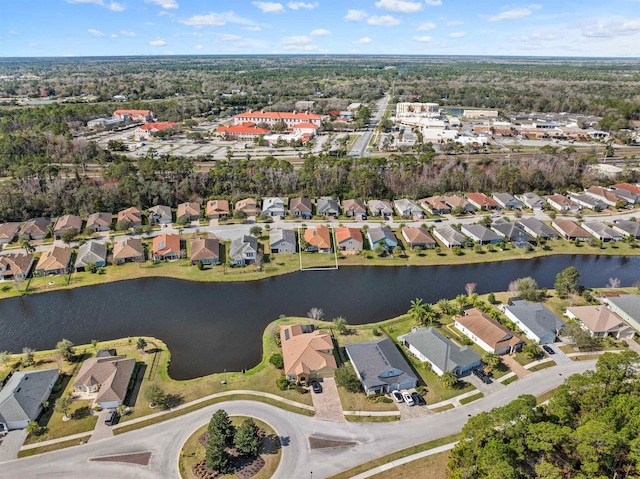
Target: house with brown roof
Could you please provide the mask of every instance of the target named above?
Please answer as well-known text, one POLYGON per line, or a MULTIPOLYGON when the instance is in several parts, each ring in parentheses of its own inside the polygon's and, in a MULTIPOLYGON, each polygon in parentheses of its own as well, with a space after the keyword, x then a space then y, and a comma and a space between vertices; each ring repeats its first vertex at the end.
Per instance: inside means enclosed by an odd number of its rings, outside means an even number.
POLYGON ((154 205, 148 209, 148 218, 149 222, 155 224, 166 225, 171 224, 173 220, 172 215, 172 211, 170 207, 166 205, 154 205))
POLYGON ((113 249, 113 260, 114 264, 121 264, 129 262, 140 262, 145 261, 144 251, 142 245, 142 240, 139 238, 128 238, 114 242, 113 249))
POLYGON ((178 205, 176 217, 176 221, 180 222, 189 221, 197 221, 200 217, 200 213, 201 207, 200 203, 194 202, 186 202, 178 205))
POLYGON ((103 212, 98 212, 92 214, 88 217, 86 225, 86 229, 93 232, 100 232, 109 231, 113 220, 113 216, 111 213, 103 212))
POLYGON ((41 240, 45 238, 48 234, 48 227, 50 226, 51 222, 50 218, 39 217, 41 218, 34 218, 29 220, 23 225, 21 230, 18 236, 20 239, 33 240, 41 240))
POLYGON ((81 216, 71 215, 66 215, 59 217, 55 224, 54 229, 54 236, 56 240, 60 240, 63 234, 67 231, 74 230, 78 233, 80 233, 82 229, 83 222, 81 216))
POLYGON ((20 223, 15 222, 13 223, 8 223, 0 224, 0 245, 10 243, 15 238, 18 233, 20 229, 20 223))
POLYGON ((192 241, 191 248, 191 265, 197 265, 201 260, 203 264, 208 265, 218 264, 220 260, 219 245, 219 240, 216 238, 197 238, 192 241))
POLYGON ((117 223, 121 226, 128 224, 130 228, 134 228, 142 225, 142 213, 140 209, 136 207, 131 207, 118 212, 117 219, 117 223))
POLYGON ((423 249, 434 248, 437 246, 436 242, 425 228, 404 226, 401 231, 402 236, 411 249, 417 247, 423 249))
POLYGON ((623 339, 632 339, 635 333, 634 329, 625 322, 617 315, 604 305, 590 305, 590 306, 568 307, 564 315, 570 318, 579 320, 581 328, 590 334, 593 338, 609 337, 613 337, 618 340, 623 339))
POLYGON ((289 204, 289 213, 290 215, 299 217, 303 219, 310 219, 312 216, 312 203, 309 198, 301 197, 298 197, 290 199, 289 204))
POLYGON ((247 216, 255 216, 259 214, 260 210, 257 205, 257 201, 253 198, 247 198, 236 202, 235 207, 235 211, 241 211, 247 216))
POLYGON ((230 214, 230 209, 228 200, 218 199, 213 199, 208 201, 207 202, 206 207, 208 219, 219 219, 223 217, 228 217, 230 214))
POLYGON ((367 211, 365 204, 362 200, 356 199, 347 199, 343 201, 343 206, 344 214, 348 217, 353 217, 361 220, 366 219, 366 215, 367 211))
POLYGON ((502 354, 510 354, 520 350, 524 344, 522 340, 516 336, 508 329, 477 308, 472 308, 465 311, 463 315, 454 317, 454 323, 455 327, 477 344, 484 350, 491 353, 502 354))
POLYGON ((332 376, 337 367, 336 361, 333 352, 333 342, 331 336, 327 333, 316 330, 310 325, 296 325, 280 326, 280 334, 285 376, 289 382, 309 382, 313 380, 332 376))
POLYGON ((611 187, 616 190, 625 190, 640 196, 640 185, 636 185, 628 183, 618 183, 620 184, 615 184, 611 187))
POLYGON ((451 208, 445 201, 445 196, 432 196, 434 197, 423 198, 418 201, 421 207, 427 211, 435 215, 442 215, 451 213, 451 208))
POLYGON ((157 236, 153 238, 152 255, 154 261, 170 261, 179 259, 181 257, 180 240, 180 236, 176 234, 162 234, 164 235, 157 236))
POLYGON ((551 207, 560 212, 578 212, 580 209, 580 205, 563 195, 559 194, 554 194, 546 197, 546 201, 551 207))
POLYGON ((35 269, 35 274, 39 276, 43 276, 67 274, 69 271, 69 266, 72 252, 72 248, 54 246, 53 248, 43 253, 38 262, 35 269))
POLYGON ((454 195, 444 196, 444 202, 452 209, 457 207, 461 208, 463 213, 468 213, 474 211, 474 206, 464 198, 454 195))
POLYGON ((29 253, 23 254, 12 253, 0 256, 0 278, 6 280, 12 280, 14 279, 23 280, 27 278, 34 262, 34 256, 29 253))
POLYGON ((310 228, 306 229, 303 236, 308 245, 307 251, 331 252, 331 233, 329 228, 324 225, 319 225, 314 228, 310 228))
POLYGON ((92 396, 94 400, 94 405, 106 409, 116 408, 124 402, 128 389, 129 382, 136 363, 135 359, 122 356, 99 355, 98 356, 85 360, 80 369, 73 385, 74 391, 92 396))
POLYGON ((485 210, 498 209, 500 205, 494 199, 489 197, 483 193, 474 192, 465 194, 465 199, 470 203, 477 208, 481 210, 485 210))
POLYGON ((559 232, 561 236, 568 240, 575 240, 586 241, 591 238, 588 232, 579 226, 575 221, 557 218, 552 221, 552 226, 559 232))
POLYGON ((627 199, 623 197, 618 195, 615 191, 608 190, 602 187, 596 185, 592 185, 584 192, 588 195, 596 199, 600 200, 609 206, 616 207, 619 202, 625 207, 628 203, 627 199))
POLYGON ((338 227, 335 231, 336 239, 339 251, 349 254, 356 254, 363 250, 363 237, 361 232, 358 228, 338 227))

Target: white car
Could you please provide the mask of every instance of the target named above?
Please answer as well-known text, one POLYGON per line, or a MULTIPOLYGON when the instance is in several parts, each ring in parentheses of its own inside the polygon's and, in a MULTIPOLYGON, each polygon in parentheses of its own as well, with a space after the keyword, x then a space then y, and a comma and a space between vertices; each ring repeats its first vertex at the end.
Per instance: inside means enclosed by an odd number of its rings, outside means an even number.
POLYGON ((403 402, 403 398, 402 394, 398 391, 393 391, 392 394, 393 397, 397 404, 403 402))
POLYGON ((402 394, 404 401, 408 406, 413 406, 415 403, 410 393, 405 391, 402 394))

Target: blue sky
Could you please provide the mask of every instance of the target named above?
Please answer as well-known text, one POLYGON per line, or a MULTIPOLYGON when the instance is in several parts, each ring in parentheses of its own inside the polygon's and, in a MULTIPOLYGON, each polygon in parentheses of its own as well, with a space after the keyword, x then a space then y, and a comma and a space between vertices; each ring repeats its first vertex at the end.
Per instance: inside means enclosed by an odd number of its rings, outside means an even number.
POLYGON ((103 55, 214 54, 399 54, 575 56, 640 57, 640 0, 562 0, 512 3, 492 0, 315 0, 267 1, 235 0, 3 0, 0 10, 0 56, 80 56, 103 55))

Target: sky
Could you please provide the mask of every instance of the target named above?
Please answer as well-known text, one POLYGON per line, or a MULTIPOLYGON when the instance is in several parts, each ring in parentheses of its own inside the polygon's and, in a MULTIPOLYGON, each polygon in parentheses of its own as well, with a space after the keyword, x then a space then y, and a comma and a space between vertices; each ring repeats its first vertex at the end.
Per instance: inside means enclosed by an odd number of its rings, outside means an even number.
POLYGON ((33 56, 84 56, 206 54, 387 54, 640 57, 640 0, 532 0, 538 3, 485 0, 305 0, 298 1, 200 0, 3 0, 0 9, 0 57, 33 56))

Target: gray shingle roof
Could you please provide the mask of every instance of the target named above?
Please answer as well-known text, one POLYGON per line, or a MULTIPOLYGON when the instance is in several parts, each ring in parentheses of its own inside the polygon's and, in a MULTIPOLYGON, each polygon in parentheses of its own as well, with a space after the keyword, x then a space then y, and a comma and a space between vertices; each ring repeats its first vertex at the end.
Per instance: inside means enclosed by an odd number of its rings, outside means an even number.
POLYGON ((51 388, 57 379, 59 374, 59 369, 47 369, 49 370, 27 371, 19 371, 14 373, 2 390, 0 392, 0 422, 34 421, 37 417, 43 401, 47 400, 49 396, 51 388))
POLYGON ((622 238, 623 234, 619 232, 599 221, 587 221, 582 224, 583 229, 592 234, 598 237, 603 240, 618 240, 622 238))
POLYGON ((256 238, 252 236, 244 235, 244 236, 234 239, 231 244, 230 251, 229 255, 231 259, 236 260, 244 260, 244 256, 245 252, 252 252, 256 253, 258 249, 258 243, 256 238))
POLYGON ((340 214, 340 207, 336 201, 331 198, 319 198, 317 201, 317 208, 318 214, 340 214))
POLYGON ((434 229, 434 234, 443 238, 452 246, 461 245, 465 242, 466 238, 459 230, 450 225, 444 225, 434 229))
POLYGON ((284 229, 277 229, 275 230, 271 230, 270 235, 270 247, 281 241, 291 244, 295 247, 297 243, 296 242, 296 236, 294 230, 284 229))
POLYGON ((389 228, 385 227, 373 227, 368 229, 368 234, 371 242, 375 243, 384 240, 388 245, 390 241, 393 244, 397 243, 397 240, 394 234, 389 228))
POLYGON ((615 305, 622 311, 632 318, 639 322, 640 322, 640 295, 626 294, 628 295, 622 295, 618 297, 611 297, 606 300, 615 305))
POLYGON ((548 238, 558 238, 558 233, 552 228, 538 219, 531 217, 528 218, 523 218, 518 221, 518 225, 519 224, 526 228, 537 237, 548 238))
POLYGON ((463 368, 481 360, 480 355, 467 346, 459 346, 449 339, 433 328, 422 328, 412 332, 398 337, 399 341, 409 343, 426 357, 438 368, 442 371, 453 370, 457 368, 463 368))
POLYGON ((533 332, 539 338, 549 334, 555 334, 565 326, 565 323, 552 312, 547 307, 541 303, 530 303, 525 300, 517 300, 504 308, 509 311, 533 332))
POLYGON ((623 232, 627 235, 632 235, 639 239, 640 235, 640 222, 636 222, 625 220, 619 220, 614 224, 614 228, 621 232, 623 232))
POLYGON ((75 263, 75 268, 85 267, 90 263, 106 262, 107 252, 107 245, 94 241, 90 241, 80 246, 75 263))
POLYGON ((491 228, 498 234, 506 238, 511 242, 516 243, 524 243, 528 242, 530 243, 534 241, 532 237, 517 223, 512 223, 501 220, 494 223, 491 228))
POLYGON ((482 225, 476 224, 472 224, 470 225, 462 225, 461 229, 463 233, 468 235, 475 241, 485 242, 496 241, 500 240, 500 237, 495 233, 482 225))

